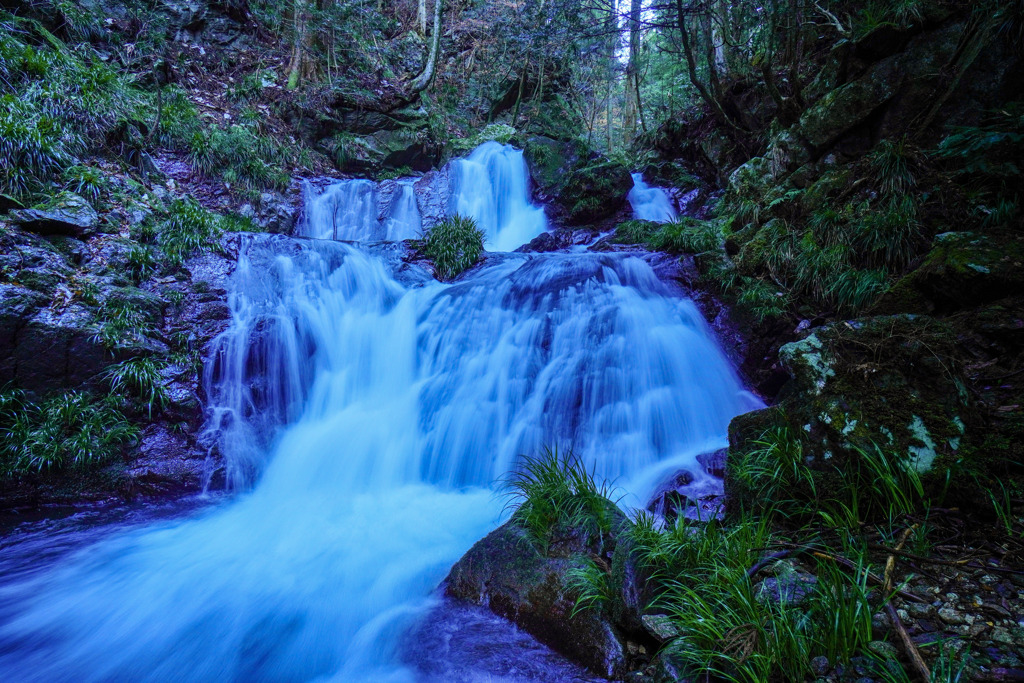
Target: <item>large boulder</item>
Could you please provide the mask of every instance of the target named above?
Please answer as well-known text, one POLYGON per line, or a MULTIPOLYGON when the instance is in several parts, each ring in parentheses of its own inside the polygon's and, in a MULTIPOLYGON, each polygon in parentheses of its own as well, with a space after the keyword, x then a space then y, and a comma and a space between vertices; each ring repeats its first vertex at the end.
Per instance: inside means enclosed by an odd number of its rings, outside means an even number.
POLYGON ((553 196, 563 185, 567 176, 583 159, 588 158, 588 151, 579 141, 562 141, 544 136, 536 135, 526 139, 523 145, 524 157, 528 165, 532 179, 543 197, 553 196))
POLYGON ((966 232, 951 232, 938 235, 935 239, 932 248, 917 268, 902 278, 882 299, 876 308, 879 312, 916 311, 932 314, 944 314, 992 302, 1016 292, 1024 291, 1024 241, 1017 235, 997 236, 966 232))
POLYGON ((552 199, 558 211, 573 225, 587 224, 613 216, 625 205, 627 196, 633 185, 632 175, 626 167, 597 154, 578 141, 561 141, 542 136, 532 136, 524 142, 524 156, 541 200, 552 199))
POLYGON ((333 155, 341 171, 364 174, 376 173, 386 169, 397 169, 406 167, 415 171, 429 171, 440 159, 440 148, 432 139, 427 131, 410 128, 403 128, 395 130, 379 130, 371 134, 345 139, 336 143, 333 155))
POLYGON ((573 224, 585 224, 609 217, 618 212, 625 204, 627 196, 634 184, 629 170, 619 163, 607 160, 600 160, 594 163, 579 167, 570 173, 558 197, 559 203, 567 210, 569 222, 573 224))
POLYGON ((11 211, 11 221, 28 232, 44 235, 68 235, 80 237, 93 233, 99 224, 98 212, 83 198, 70 192, 63 192, 55 198, 53 202, 44 207, 11 211))
MULTIPOLYGON (((543 548, 514 518, 474 545, 452 569, 445 583, 445 591, 449 596, 487 607, 496 614, 512 621, 544 643, 602 676, 613 678, 623 676, 630 668, 630 651, 638 652, 637 644, 628 642, 629 635, 619 624, 640 624, 638 614, 627 618, 621 598, 613 609, 594 609, 574 610, 577 592, 572 582, 572 572, 586 568, 589 560, 610 569, 614 557, 619 556, 620 576, 624 576, 625 555, 616 552, 617 541, 628 523, 623 513, 608 501, 612 531, 595 535, 575 528, 559 529, 549 546, 543 548)), ((634 610, 642 607, 636 600, 629 603, 634 610)))
POLYGON ((879 448, 893 456, 903 458, 921 474, 924 480, 941 484, 960 457, 961 443, 975 413, 959 363, 955 332, 942 322, 922 316, 894 315, 839 322, 816 329, 805 338, 782 347, 778 355, 791 379, 783 389, 777 406, 735 418, 730 426, 730 447, 726 481, 727 498, 730 509, 741 509, 755 503, 736 476, 735 466, 770 429, 784 427, 804 441, 807 464, 822 477, 822 490, 829 490, 826 480, 857 465, 858 451, 879 448))

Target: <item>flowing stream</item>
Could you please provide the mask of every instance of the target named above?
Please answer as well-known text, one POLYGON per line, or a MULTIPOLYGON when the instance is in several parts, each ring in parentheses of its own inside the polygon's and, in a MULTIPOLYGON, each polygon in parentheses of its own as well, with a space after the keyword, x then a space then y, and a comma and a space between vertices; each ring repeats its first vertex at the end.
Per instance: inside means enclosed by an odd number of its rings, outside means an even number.
MULTIPOLYGON (((398 182, 383 213, 375 183, 349 180, 308 196, 306 233, 323 239, 246 236, 234 278, 232 320, 207 368, 210 420, 234 495, 208 508, 90 535, 51 557, 45 550, 57 535, 44 532, 0 550, 0 681, 586 681, 583 673, 484 611, 443 604, 434 591, 456 559, 508 514, 497 484, 516 466, 518 456, 549 446, 571 447, 598 473, 619 485, 626 505, 643 505, 658 480, 724 444, 730 418, 760 405, 741 385, 692 303, 658 279, 643 258, 626 254, 489 254, 484 262, 454 284, 441 284, 400 260, 400 246, 390 242, 419 232, 421 219, 409 181, 398 182), (432 620, 431 636, 413 636, 424 619, 432 620)), ((519 151, 490 142, 453 167, 450 210, 477 216, 492 250, 515 248, 545 229, 544 209, 530 202, 528 173, 519 151)))

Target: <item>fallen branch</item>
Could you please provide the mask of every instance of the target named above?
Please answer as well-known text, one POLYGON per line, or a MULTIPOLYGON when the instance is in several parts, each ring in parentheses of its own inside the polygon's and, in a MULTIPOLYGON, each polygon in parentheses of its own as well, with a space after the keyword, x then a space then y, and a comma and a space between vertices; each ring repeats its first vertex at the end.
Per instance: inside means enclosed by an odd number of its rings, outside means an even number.
POLYGON ((910 637, 897 612, 894 606, 890 602, 886 604, 886 611, 889 617, 891 623, 896 630, 904 650, 911 662, 920 679, 926 683, 932 680, 930 672, 926 664, 923 659, 917 646, 910 637))

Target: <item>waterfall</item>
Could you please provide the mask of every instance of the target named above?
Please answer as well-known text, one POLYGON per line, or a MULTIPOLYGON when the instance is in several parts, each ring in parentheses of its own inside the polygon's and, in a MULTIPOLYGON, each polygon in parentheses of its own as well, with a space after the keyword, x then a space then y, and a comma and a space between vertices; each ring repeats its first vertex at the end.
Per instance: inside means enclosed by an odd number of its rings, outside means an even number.
POLYGON ((678 215, 668 195, 663 189, 650 186, 644 181, 641 173, 632 173, 634 185, 627 196, 633 210, 634 219, 662 222, 669 222, 677 219, 678 215))
MULTIPOLYGON (((211 423, 231 483, 250 492, 191 518, 167 521, 107 538, 58 564, 0 584, 0 681, 196 681, 417 680, 395 652, 402 635, 431 606, 431 591, 465 550, 502 520, 504 502, 494 489, 522 455, 547 445, 572 446, 599 476, 615 480, 631 504, 641 504, 663 472, 694 465, 696 455, 724 446, 730 418, 760 405, 741 385, 693 304, 660 280, 643 259, 626 254, 495 255, 456 284, 440 284, 414 268, 401 268, 396 249, 267 235, 246 236, 233 279, 232 320, 207 368, 211 423)), ((460 176, 458 202, 485 211, 492 240, 518 242, 532 230, 511 217, 540 210, 503 195, 489 204, 476 194, 517 192, 503 147, 488 145, 472 163, 494 170, 486 185, 460 176)), ((307 234, 333 233, 332 211, 307 212, 307 234)), ((359 203, 368 195, 353 182, 327 191, 359 203)))
POLYGON ((398 181, 396 195, 388 209, 385 221, 385 231, 384 240, 395 241, 417 238, 421 230, 421 221, 419 213, 412 179, 398 181))
POLYGON ((546 230, 547 223, 543 208, 532 204, 530 200, 528 169, 521 150, 492 141, 481 145, 468 158, 454 161, 452 212, 474 218, 485 235, 485 248, 495 251, 510 251, 526 243, 546 230))
MULTIPOLYGON (((459 214, 472 217, 485 235, 485 248, 492 251, 513 251, 548 229, 543 207, 531 203, 529 172, 521 150, 493 141, 479 146, 466 158, 452 161, 450 199, 445 215, 459 214)), ((413 178, 379 183, 367 180, 338 180, 318 195, 307 184, 304 217, 299 231, 302 236, 347 241, 401 240, 419 237, 422 221, 417 205, 413 178)))

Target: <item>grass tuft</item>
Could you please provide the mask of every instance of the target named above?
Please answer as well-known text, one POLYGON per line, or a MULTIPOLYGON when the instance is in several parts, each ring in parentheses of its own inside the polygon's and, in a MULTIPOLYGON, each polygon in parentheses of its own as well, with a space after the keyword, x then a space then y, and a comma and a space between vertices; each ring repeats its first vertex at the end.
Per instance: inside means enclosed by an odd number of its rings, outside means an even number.
POLYGON ((483 251, 484 233, 478 228, 472 218, 456 215, 437 224, 427 233, 423 246, 423 253, 434 262, 434 266, 439 279, 444 280, 452 279, 475 264, 483 251))

